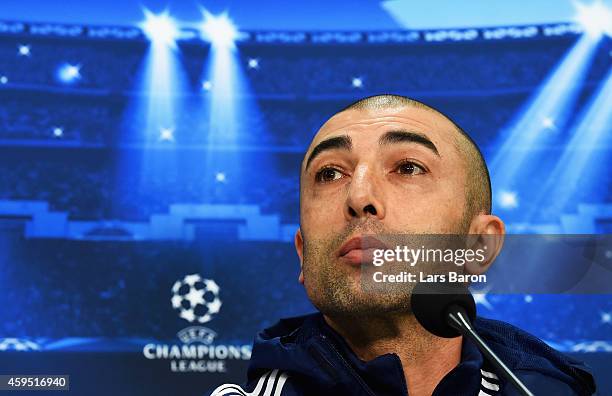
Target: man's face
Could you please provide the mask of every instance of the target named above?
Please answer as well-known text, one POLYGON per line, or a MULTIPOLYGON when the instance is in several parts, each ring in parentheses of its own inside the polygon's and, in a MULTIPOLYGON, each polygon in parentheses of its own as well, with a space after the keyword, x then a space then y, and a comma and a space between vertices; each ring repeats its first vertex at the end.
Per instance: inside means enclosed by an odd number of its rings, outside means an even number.
POLYGON ((413 107, 381 110, 349 110, 332 117, 319 131, 308 150, 301 171, 301 227, 296 239, 296 246, 303 263, 300 277, 313 304, 324 314, 354 314, 379 313, 406 309, 409 303, 409 289, 403 295, 367 294, 361 290, 359 256, 354 251, 344 256, 342 250, 346 242, 356 237, 377 234, 457 234, 466 232, 466 166, 456 145, 458 133, 449 121, 432 111, 413 107))

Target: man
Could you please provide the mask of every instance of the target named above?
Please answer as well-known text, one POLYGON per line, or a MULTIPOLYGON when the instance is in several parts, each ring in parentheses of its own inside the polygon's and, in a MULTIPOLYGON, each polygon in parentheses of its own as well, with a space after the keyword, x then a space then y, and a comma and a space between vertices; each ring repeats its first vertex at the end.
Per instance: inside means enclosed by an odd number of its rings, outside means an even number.
MULTIPOLYGON (((321 127, 307 151, 301 167, 300 227, 295 236, 295 245, 301 264, 299 280, 304 286, 309 298, 320 313, 281 321, 256 337, 248 375, 247 392, 236 385, 221 385, 213 395, 480 395, 515 394, 516 390, 486 361, 473 343, 461 337, 440 339, 422 328, 410 311, 410 286, 402 293, 369 293, 364 290, 361 277, 366 250, 362 244, 366 235, 417 234, 504 235, 503 221, 491 213, 491 189, 488 171, 480 151, 466 133, 444 115, 422 103, 398 95, 381 95, 362 99, 336 114, 321 127)), ((553 350, 536 338, 505 323, 478 318, 475 322, 476 331, 536 395, 591 395, 595 388, 592 376, 577 362, 553 350)), ((470 270, 474 273, 484 273, 500 250, 499 244, 485 261, 470 270)))

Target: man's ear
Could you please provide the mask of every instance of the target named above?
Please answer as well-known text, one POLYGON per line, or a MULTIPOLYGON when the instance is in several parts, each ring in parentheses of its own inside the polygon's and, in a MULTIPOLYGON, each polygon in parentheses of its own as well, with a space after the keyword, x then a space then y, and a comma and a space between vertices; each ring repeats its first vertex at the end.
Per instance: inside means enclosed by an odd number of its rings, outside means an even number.
POLYGON ((466 272, 469 274, 481 275, 487 271, 499 254, 503 246, 505 231, 505 226, 502 220, 498 217, 494 215, 483 214, 479 214, 471 222, 468 238, 468 248, 478 252, 482 253, 483 260, 476 260, 466 263, 466 272))
POLYGON ((299 283, 303 284, 304 282, 304 277, 302 268, 303 266, 303 239, 302 235, 301 230, 302 229, 298 228, 295 235, 294 242, 297 254, 299 258, 300 262, 300 272, 298 280, 299 280, 299 283))

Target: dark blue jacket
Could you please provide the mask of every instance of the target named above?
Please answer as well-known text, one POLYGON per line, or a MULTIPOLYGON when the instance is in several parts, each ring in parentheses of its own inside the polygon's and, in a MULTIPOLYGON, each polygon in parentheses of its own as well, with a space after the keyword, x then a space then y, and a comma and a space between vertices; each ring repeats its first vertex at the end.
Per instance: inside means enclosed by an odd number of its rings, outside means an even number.
MULTIPOLYGON (((361 361, 350 349, 344 340, 325 323, 321 313, 282 320, 256 336, 248 372, 248 380, 245 388, 230 384, 220 386, 213 392, 213 396, 248 395, 282 396, 291 395, 329 395, 374 396, 407 395, 407 388, 401 363, 397 354, 385 354, 367 362, 361 361)), ((503 322, 478 318, 473 322, 477 332, 509 367, 536 396, 592 395, 595 391, 594 379, 581 363, 554 350, 532 335, 503 322)), ((484 358, 472 342, 463 338, 461 362, 442 379, 433 392, 433 396, 519 395, 512 385, 506 382, 484 358)))

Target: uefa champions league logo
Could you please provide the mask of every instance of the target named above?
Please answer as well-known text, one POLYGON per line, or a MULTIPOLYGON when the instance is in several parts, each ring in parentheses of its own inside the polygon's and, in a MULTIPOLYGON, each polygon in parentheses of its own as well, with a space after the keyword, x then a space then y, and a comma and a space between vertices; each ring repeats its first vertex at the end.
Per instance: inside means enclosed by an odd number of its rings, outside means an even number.
POLYGON ((219 312, 222 303, 219 297, 219 287, 213 280, 203 278, 198 274, 191 274, 186 276, 181 280, 176 281, 172 287, 172 296, 171 301, 173 308, 179 311, 179 316, 189 322, 203 324, 212 320, 213 316, 219 312))
POLYGON ((251 356, 252 348, 250 344, 218 344, 214 342, 218 332, 201 325, 212 320, 215 315, 219 313, 222 303, 219 297, 220 288, 214 280, 204 278, 199 274, 189 274, 178 280, 171 286, 171 306, 178 311, 179 317, 191 324, 177 333, 179 343, 170 343, 154 342, 145 344, 142 351, 145 358, 149 360, 168 360, 170 371, 175 372, 194 372, 223 373, 228 372, 230 364, 235 361, 248 361, 251 356))

